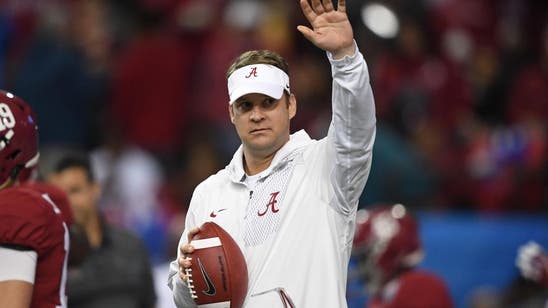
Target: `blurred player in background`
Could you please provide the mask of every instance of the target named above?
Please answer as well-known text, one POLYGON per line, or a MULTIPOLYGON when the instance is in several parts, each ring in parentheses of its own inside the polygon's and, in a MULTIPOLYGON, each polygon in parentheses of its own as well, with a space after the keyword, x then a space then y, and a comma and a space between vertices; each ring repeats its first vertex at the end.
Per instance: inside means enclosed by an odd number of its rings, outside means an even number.
POLYGON ((416 268, 424 256, 418 231, 416 221, 402 204, 393 205, 378 205, 366 210, 360 210, 357 215, 353 254, 358 261, 358 267, 359 275, 365 283, 366 290, 369 296, 368 308, 418 308, 422 307, 441 308, 452 308, 452 302, 449 291, 442 279, 436 275, 416 268))
POLYGON ((515 265, 519 268, 521 274, 524 278, 528 279, 548 288, 548 254, 537 242, 531 241, 519 247, 515 265))
POLYGON ((548 307, 548 254, 541 245, 534 241, 530 241, 520 246, 517 250, 516 265, 519 270, 519 276, 515 278, 507 288, 502 292, 500 300, 496 308, 527 308, 548 307))
POLYGON ((39 156, 38 149, 38 129, 35 115, 27 103, 9 92, 0 91, 0 298, 0 307, 20 308, 24 307, 47 308, 66 307, 65 283, 69 246, 69 233, 67 223, 72 219, 67 211, 63 212, 54 200, 61 201, 65 197, 45 185, 18 185, 29 179, 31 172, 37 165, 39 156))
POLYGON ((242 143, 228 166, 203 182, 195 189, 190 205, 177 261, 173 262, 168 276, 177 307, 195 307, 189 292, 184 269, 190 267, 193 247, 188 244, 200 225, 207 221, 215 222, 228 231, 238 243, 246 259, 249 276, 249 288, 244 307, 335 307, 340 308, 347 307, 345 295, 347 273, 358 201, 369 174, 376 122, 373 96, 366 64, 353 39, 353 30, 346 13, 346 1, 338 1, 338 8, 334 7, 331 0, 300 0, 301 7, 312 28, 299 25, 298 30, 315 45, 326 52, 331 65, 333 80, 332 122, 326 138, 313 141, 304 130, 290 135, 290 120, 296 115, 297 99, 290 89, 287 62, 272 51, 249 51, 238 57, 228 70, 229 114, 242 143))
POLYGON ((134 307, 147 308, 154 308, 156 297, 153 283, 151 266, 146 248, 142 242, 134 235, 127 231, 110 225, 103 219, 97 204, 101 189, 94 176, 89 159, 85 156, 75 155, 61 158, 54 168, 54 173, 48 176, 48 180, 66 192, 74 215, 75 224, 82 228, 85 241, 80 241, 77 246, 73 248, 74 253, 82 255, 80 263, 69 267, 67 284, 68 288, 68 302, 70 307, 83 308, 130 308, 134 307))

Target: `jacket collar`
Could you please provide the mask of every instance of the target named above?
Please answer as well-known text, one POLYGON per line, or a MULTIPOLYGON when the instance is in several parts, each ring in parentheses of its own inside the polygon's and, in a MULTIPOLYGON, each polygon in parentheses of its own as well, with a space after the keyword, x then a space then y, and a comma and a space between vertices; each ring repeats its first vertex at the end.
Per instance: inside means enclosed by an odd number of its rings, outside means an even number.
MULTIPOLYGON (((293 151, 310 143, 312 140, 304 130, 300 130, 291 135, 289 141, 278 150, 273 159, 270 165, 263 173, 265 177, 271 174, 272 172, 285 163, 286 159, 293 151)), ((240 145, 229 164, 226 168, 229 174, 231 181, 236 182, 240 182, 244 180, 246 175, 243 165, 243 145, 240 145)))

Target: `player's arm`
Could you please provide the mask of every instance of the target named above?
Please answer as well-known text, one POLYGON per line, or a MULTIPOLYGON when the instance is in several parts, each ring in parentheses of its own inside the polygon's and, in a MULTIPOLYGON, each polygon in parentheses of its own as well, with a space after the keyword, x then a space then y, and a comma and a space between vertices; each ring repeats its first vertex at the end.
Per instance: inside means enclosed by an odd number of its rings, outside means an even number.
POLYGON ((26 308, 30 307, 32 299, 33 288, 36 264, 37 260, 37 254, 35 251, 13 246, 0 246, 0 272, 0 298, 0 307, 26 308))
POLYGON ((33 285, 25 281, 19 281, 11 280, 9 281, 4 281, 0 282, 0 294, 3 294, 0 298, 0 307, 22 308, 26 308, 30 307, 31 301, 32 299, 33 285))
POLYGON ((333 85, 332 102, 333 116, 328 135, 328 142, 332 150, 328 153, 333 154, 328 159, 328 165, 335 165, 334 169, 330 170, 328 175, 332 180, 337 210, 347 214, 352 213, 355 209, 369 173, 375 133, 375 111, 373 94, 370 84, 368 69, 362 54, 358 51, 353 36, 353 31, 346 12, 345 0, 339 0, 338 8, 334 8, 331 0, 310 0, 300 0, 302 10, 312 27, 299 26, 298 30, 315 45, 327 52, 332 67, 333 85))

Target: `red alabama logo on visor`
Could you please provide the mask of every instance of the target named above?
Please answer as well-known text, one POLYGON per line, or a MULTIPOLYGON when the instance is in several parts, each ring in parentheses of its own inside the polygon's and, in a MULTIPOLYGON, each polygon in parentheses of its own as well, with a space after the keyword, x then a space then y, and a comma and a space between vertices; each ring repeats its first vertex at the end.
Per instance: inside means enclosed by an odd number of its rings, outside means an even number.
POLYGON ((257 67, 252 67, 250 73, 244 78, 250 78, 251 76, 255 77, 259 77, 257 75, 257 67))

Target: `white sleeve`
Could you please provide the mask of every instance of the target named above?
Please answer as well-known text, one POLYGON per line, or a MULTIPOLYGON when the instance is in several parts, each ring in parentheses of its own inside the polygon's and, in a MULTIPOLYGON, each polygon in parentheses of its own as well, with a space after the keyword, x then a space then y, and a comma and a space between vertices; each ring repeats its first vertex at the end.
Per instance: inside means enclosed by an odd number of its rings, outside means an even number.
POLYGON ((363 56, 359 51, 356 44, 356 53, 352 56, 347 56, 339 60, 334 60, 332 55, 328 53, 328 57, 331 64, 333 82, 332 89, 332 120, 327 137, 328 146, 332 148, 330 161, 333 167, 329 175, 331 184, 334 191, 334 199, 329 202, 335 209, 344 214, 349 215, 355 211, 360 197, 368 177, 371 166, 372 152, 376 129, 376 123, 374 99, 371 87, 368 69, 363 56))
POLYGON ((197 306, 191 296, 187 284, 179 277, 178 263, 175 259, 175 261, 171 262, 169 271, 168 286, 172 290, 173 294, 173 299, 177 308, 192 308, 197 306))
POLYGON ((17 280, 28 282, 34 285, 35 277, 35 272, 37 261, 37 253, 32 250, 28 250, 22 251, 0 246, 0 268, 0 281, 17 280))

